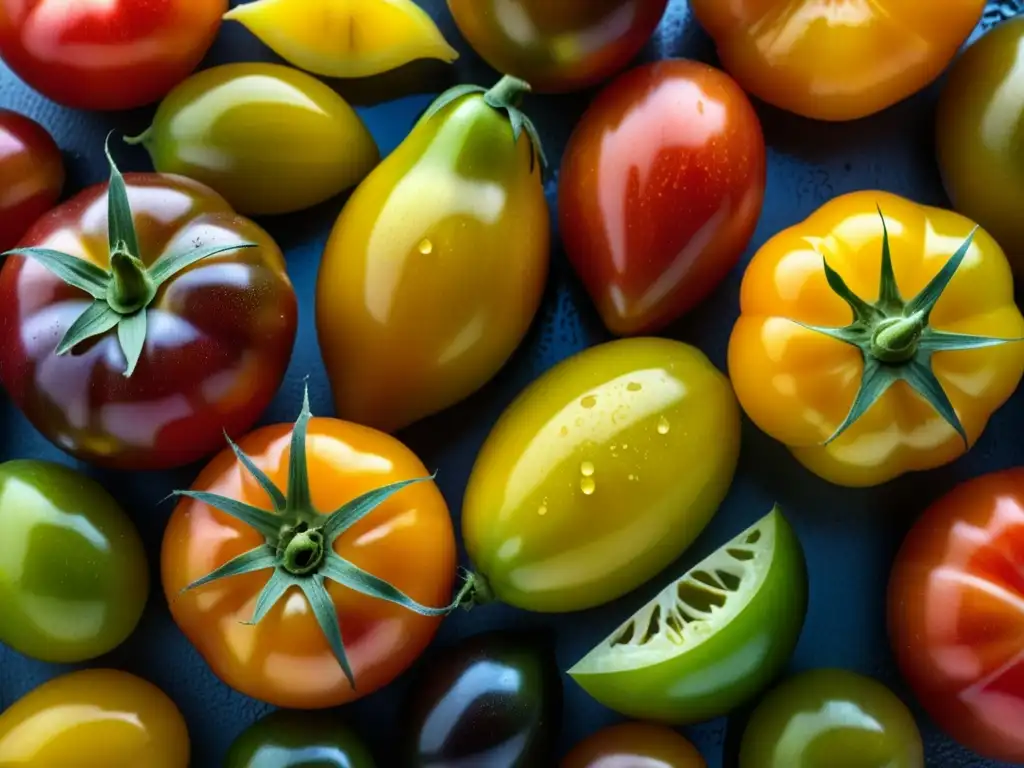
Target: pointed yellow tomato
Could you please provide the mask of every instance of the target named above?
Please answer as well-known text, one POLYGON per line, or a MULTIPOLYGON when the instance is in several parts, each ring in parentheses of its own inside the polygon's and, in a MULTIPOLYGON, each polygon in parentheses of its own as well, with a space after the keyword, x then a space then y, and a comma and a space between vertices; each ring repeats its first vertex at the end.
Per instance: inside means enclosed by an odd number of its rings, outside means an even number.
POLYGON ((237 6, 224 15, 224 19, 239 21, 269 47, 293 65, 323 76, 350 78, 366 77, 394 69, 415 60, 430 58, 452 63, 459 55, 447 42, 429 15, 411 0, 259 0, 237 6))

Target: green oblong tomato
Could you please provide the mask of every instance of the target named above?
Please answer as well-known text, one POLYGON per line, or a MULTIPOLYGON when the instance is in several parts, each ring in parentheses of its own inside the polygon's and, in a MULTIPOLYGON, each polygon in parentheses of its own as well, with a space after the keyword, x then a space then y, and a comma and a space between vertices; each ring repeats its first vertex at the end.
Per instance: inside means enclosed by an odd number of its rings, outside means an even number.
POLYGON ((184 175, 206 184, 224 196, 238 212, 255 215, 288 213, 315 205, 357 184, 379 162, 379 151, 371 135, 355 111, 331 88, 304 72, 280 65, 267 63, 235 63, 214 67, 193 75, 171 91, 158 108, 152 126, 139 137, 127 141, 145 145, 158 172, 184 175))
POLYGON ((478 457, 466 491, 462 519, 463 537, 484 589, 503 602, 536 611, 571 611, 599 605, 631 591, 677 558, 707 524, 724 497, 735 470, 740 440, 738 406, 727 380, 698 349, 676 341, 638 337, 595 346, 559 364, 527 388, 499 420, 478 457))
POLYGON ((924 768, 923 744, 913 716, 900 699, 881 683, 859 674, 837 669, 820 669, 802 673, 784 682, 765 697, 754 711, 743 735, 738 768, 924 768))
POLYGON ((149 573, 143 546, 134 526, 112 497, 96 482, 68 468, 41 461, 21 460, 0 463, 0 641, 20 652, 45 661, 67 663, 91 660, 116 648, 133 632, 141 616, 149 591, 149 573))
POLYGON ((228 754, 224 768, 376 768, 368 749, 355 732, 329 713, 280 710, 264 717, 245 730, 234 742, 228 754))

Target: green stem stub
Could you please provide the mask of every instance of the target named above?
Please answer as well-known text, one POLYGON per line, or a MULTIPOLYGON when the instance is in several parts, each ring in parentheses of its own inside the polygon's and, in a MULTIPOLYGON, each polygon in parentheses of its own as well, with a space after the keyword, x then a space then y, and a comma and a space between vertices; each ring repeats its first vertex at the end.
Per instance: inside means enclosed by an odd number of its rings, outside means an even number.
POLYGON ((845 327, 828 327, 798 324, 858 348, 863 357, 864 369, 859 389, 847 416, 825 443, 834 441, 871 408, 892 385, 899 381, 905 382, 936 410, 958 433, 967 447, 970 441, 948 397, 932 369, 932 357, 935 352, 967 350, 999 345, 1020 340, 957 334, 933 329, 929 324, 931 313, 971 247, 974 235, 973 231, 934 277, 916 297, 907 301, 902 298, 895 278, 885 217, 879 209, 883 229, 882 260, 878 302, 872 304, 853 293, 839 274, 823 261, 826 278, 833 291, 850 306, 854 320, 845 327))
POLYGON ((45 248, 18 248, 2 255, 19 255, 34 259, 66 283, 88 294, 94 300, 67 330, 54 352, 63 356, 85 340, 116 330, 118 340, 126 359, 125 376, 132 376, 144 350, 148 325, 147 312, 162 285, 172 277, 200 260, 233 250, 256 247, 256 243, 242 243, 225 246, 197 246, 178 252, 165 253, 147 267, 141 252, 125 181, 110 152, 110 134, 107 138, 105 149, 110 169, 108 189, 108 240, 109 268, 105 269, 77 256, 45 248))
POLYGON ((270 571, 267 582, 257 600, 250 625, 258 624, 291 589, 298 589, 304 594, 340 666, 354 690, 356 683, 345 649, 340 618, 327 588, 327 582, 332 582, 372 598, 390 602, 423 616, 445 616, 465 602, 467 589, 463 588, 452 604, 437 608, 422 605, 388 582, 366 571, 340 556, 333 547, 339 538, 390 498, 410 485, 434 480, 432 476, 401 481, 377 488, 348 502, 329 514, 320 514, 311 501, 307 463, 307 432, 311 415, 307 391, 291 437, 287 493, 283 491, 228 438, 228 442, 240 462, 264 491, 272 511, 246 504, 235 499, 198 491, 179 491, 174 494, 204 503, 252 527, 265 538, 265 543, 233 559, 185 588, 186 592, 219 580, 258 571, 270 571))

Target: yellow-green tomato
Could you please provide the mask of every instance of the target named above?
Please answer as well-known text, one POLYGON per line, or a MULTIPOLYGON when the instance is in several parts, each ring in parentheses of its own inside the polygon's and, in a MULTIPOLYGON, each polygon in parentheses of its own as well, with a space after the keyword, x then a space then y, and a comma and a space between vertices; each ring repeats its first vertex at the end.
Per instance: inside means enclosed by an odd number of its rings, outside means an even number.
POLYGON ((254 215, 289 213, 315 205, 359 183, 379 161, 379 148, 355 111, 336 92, 312 76, 292 68, 268 63, 238 63, 219 66, 196 73, 171 91, 158 108, 152 126, 139 137, 127 141, 145 145, 158 172, 185 175, 210 186, 226 198, 239 213, 254 215))
POLYGON ((740 435, 739 409, 728 381, 698 349, 670 339, 634 338, 595 346, 557 365, 525 390, 500 419, 481 451, 467 487, 462 518, 464 540, 476 570, 478 595, 534 611, 560 612, 601 605, 634 589, 676 559, 704 528, 724 498, 737 463, 740 435))

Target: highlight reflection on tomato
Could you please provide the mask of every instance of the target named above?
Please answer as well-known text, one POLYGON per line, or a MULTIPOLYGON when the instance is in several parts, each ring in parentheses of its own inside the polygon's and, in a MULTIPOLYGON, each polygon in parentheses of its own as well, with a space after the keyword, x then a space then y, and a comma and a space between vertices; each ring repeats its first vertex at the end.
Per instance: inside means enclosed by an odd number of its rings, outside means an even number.
POLYGON ((562 762, 561 768, 705 768, 706 764, 698 751, 686 738, 665 726, 641 723, 623 723, 600 731, 578 745, 562 762))
POLYGON ((0 252, 13 248, 31 225, 58 201, 65 179, 65 172, 60 150, 46 129, 33 120, 14 111, 0 109, 0 252))

